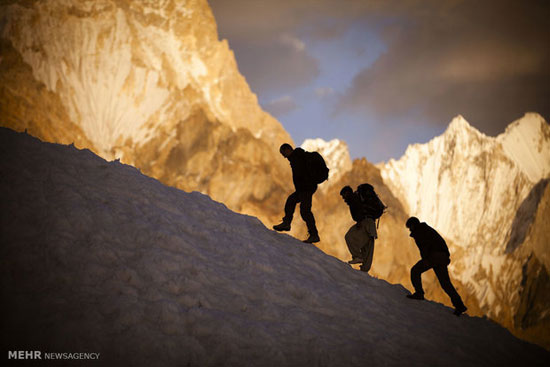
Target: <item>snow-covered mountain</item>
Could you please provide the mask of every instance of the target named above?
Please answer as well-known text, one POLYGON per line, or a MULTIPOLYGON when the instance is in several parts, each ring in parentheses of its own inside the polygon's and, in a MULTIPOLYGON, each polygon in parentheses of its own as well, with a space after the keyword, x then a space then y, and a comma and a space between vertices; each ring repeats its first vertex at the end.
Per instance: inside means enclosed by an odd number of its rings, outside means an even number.
POLYGON ((13 2, 2 9, 2 37, 10 41, 25 63, 31 67, 33 76, 49 90, 58 95, 72 122, 79 126, 101 154, 124 159, 124 148, 129 140, 135 145, 144 145, 156 136, 160 125, 173 124, 190 117, 200 104, 211 115, 211 119, 229 125, 232 129, 245 128, 255 136, 277 141, 288 137, 277 121, 261 111, 245 80, 238 72, 234 57, 226 41, 218 41, 215 21, 206 1, 185 2, 181 1, 131 2, 112 0, 97 1, 47 0, 29 4, 13 2), (237 88, 237 93, 223 93, 226 88, 237 88))
POLYGON ((550 336, 539 331, 550 328, 550 304, 548 294, 550 290, 550 228, 544 218, 550 216, 548 205, 550 198, 550 126, 539 114, 528 114, 512 124, 498 137, 488 137, 474 128, 461 116, 455 117, 444 134, 425 144, 411 145, 399 160, 392 160, 380 167, 383 180, 406 206, 409 213, 432 225, 452 242, 453 261, 450 272, 465 285, 478 301, 483 313, 516 330, 537 329, 537 338, 546 340, 546 346, 550 341, 550 336))
POLYGON ((267 229, 255 218, 237 214, 199 192, 187 193, 165 185, 118 161, 108 162, 89 151, 55 144, 43 143, 27 135, 0 128, 0 199, 2 203, 0 262, 2 305, 2 343, 5 350, 24 350, 73 353, 84 352, 100 353, 100 365, 166 366, 171 365, 202 366, 362 366, 426 366, 548 365, 550 354, 541 348, 515 338, 504 328, 483 318, 455 317, 449 308, 436 303, 407 300, 404 288, 373 278, 322 252, 313 246, 267 229))
POLYGON ((322 139, 319 138, 315 139, 306 139, 300 146, 307 151, 314 151, 318 152, 323 156, 329 170, 329 178, 327 182, 323 183, 320 187, 324 190, 329 186, 338 181, 344 174, 352 169, 352 163, 347 144, 343 141, 338 139, 334 139, 328 142, 327 142, 322 139))
POLYGON ((38 2, 11 1, 0 5, 0 43, 2 54, 0 61, 0 124, 54 142, 74 143, 79 147, 87 147, 108 159, 118 158, 171 185, 188 190, 200 190, 225 203, 233 209, 266 218, 280 208, 278 196, 282 196, 283 186, 290 180, 287 164, 278 153, 279 144, 292 141, 278 121, 262 110, 237 67, 233 53, 225 40, 219 42, 215 21, 207 1, 162 1, 84 0, 47 0, 38 2))

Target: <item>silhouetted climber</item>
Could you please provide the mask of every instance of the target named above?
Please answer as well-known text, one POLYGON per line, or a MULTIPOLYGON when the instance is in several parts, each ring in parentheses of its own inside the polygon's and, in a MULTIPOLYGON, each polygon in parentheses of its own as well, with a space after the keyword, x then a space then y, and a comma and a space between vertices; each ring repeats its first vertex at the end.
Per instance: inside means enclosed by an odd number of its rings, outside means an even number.
POLYGON ((406 296, 409 298, 419 300, 424 300, 424 293, 421 278, 421 274, 429 269, 433 269, 443 290, 448 294, 455 309, 454 314, 460 316, 467 309, 458 293, 452 284, 449 275, 447 267, 450 263, 450 254, 448 248, 444 239, 439 235, 437 231, 415 217, 410 217, 405 224, 410 231, 410 235, 415 241, 420 251, 421 259, 411 269, 411 281, 416 292, 406 296))
MULTIPOLYGON (((328 178, 328 170, 325 164, 326 173, 326 177, 323 179, 316 177, 316 173, 312 171, 313 164, 312 158, 307 155, 316 155, 322 158, 318 153, 309 153, 298 147, 294 149, 286 143, 281 145, 280 152, 283 156, 289 160, 291 165, 295 190, 287 199, 284 210, 285 215, 280 224, 272 226, 276 231, 289 231, 291 228, 291 224, 297 203, 300 203, 300 213, 308 228, 309 237, 302 242, 310 243, 319 242, 320 240, 311 208, 312 204, 312 197, 317 189, 317 184, 328 178)), ((325 172, 320 174, 325 177, 325 172)))
POLYGON ((341 189, 340 194, 349 207, 352 218, 356 223, 348 231, 345 236, 346 243, 353 258, 347 263, 352 264, 362 263, 360 270, 367 272, 370 270, 373 261, 374 243, 377 236, 376 226, 372 215, 369 216, 369 212, 366 207, 364 202, 361 198, 359 192, 354 192, 350 186, 346 186, 341 189))

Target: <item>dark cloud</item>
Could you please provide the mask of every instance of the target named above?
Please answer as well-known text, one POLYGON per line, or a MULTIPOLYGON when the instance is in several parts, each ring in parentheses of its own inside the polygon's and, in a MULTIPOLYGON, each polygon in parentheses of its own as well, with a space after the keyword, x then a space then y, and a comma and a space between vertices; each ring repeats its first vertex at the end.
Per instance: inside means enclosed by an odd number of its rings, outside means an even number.
POLYGON ((270 1, 254 0, 210 0, 219 27, 220 37, 228 39, 235 52, 240 69, 257 93, 285 94, 291 89, 310 84, 319 73, 318 61, 308 54, 307 46, 301 49, 288 40, 314 39, 321 42, 326 39, 339 39, 352 24, 359 24, 377 32, 387 45, 387 51, 374 64, 357 75, 350 89, 341 98, 339 111, 347 111, 375 113, 381 121, 400 120, 410 115, 418 116, 434 124, 447 124, 454 115, 461 114, 484 132, 494 134, 501 132, 505 125, 529 111, 539 112, 546 118, 550 118, 550 30, 548 26, 550 1, 544 0, 519 1, 515 0, 424 0, 373 0, 369 1, 335 0, 270 1))
POLYGON ((318 32, 320 37, 332 37, 341 33, 341 23, 347 23, 351 18, 362 15, 366 10, 374 7, 379 1, 336 0, 281 0, 277 1, 269 0, 208 0, 212 9, 218 25, 220 35, 224 38, 233 39, 263 39, 268 38, 272 35, 288 32, 292 33, 300 29, 309 28, 308 32, 318 32))
POLYGON ((335 91, 332 88, 328 87, 320 87, 315 89, 315 94, 317 98, 321 99, 325 99, 329 97, 331 97, 335 95, 335 91))
POLYGON ((297 35, 297 30, 307 13, 306 1, 298 6, 286 1, 255 1, 239 0, 231 1, 215 0, 209 1, 217 21, 220 38, 228 39, 230 46, 234 51, 239 68, 247 80, 253 91, 269 94, 280 94, 311 83, 319 73, 319 62, 307 52, 306 46, 297 35))
POLYGON ((331 0, 282 0, 278 1, 266 0, 208 0, 217 22, 220 38, 227 39, 235 54, 239 68, 246 78, 254 92, 273 94, 281 94, 309 84, 319 75, 319 62, 308 53, 307 45, 303 48, 296 48, 295 42, 288 42, 292 39, 301 42, 301 37, 306 36, 313 39, 328 39, 340 36, 349 25, 349 19, 357 15, 354 9, 365 7, 360 1, 342 0, 338 2, 331 0))
POLYGON ((294 110, 298 107, 295 101, 289 96, 284 96, 279 98, 278 98, 271 101, 263 107, 267 111, 276 117, 280 117, 294 110))
POLYGON ((493 135, 500 133, 506 125, 526 112, 539 112, 548 119, 550 115, 550 40, 547 22, 549 14, 547 4, 541 1, 454 1, 451 5, 441 6, 435 4, 430 8, 409 8, 407 17, 396 13, 401 19, 383 28, 383 34, 388 44, 388 51, 371 67, 362 71, 355 79, 352 87, 341 100, 340 109, 375 112, 381 119, 391 119, 419 113, 429 122, 446 125, 454 115, 462 114, 472 123, 486 133, 493 135))
POLYGON ((230 46, 234 50, 239 68, 246 78, 252 90, 256 92, 269 92, 273 94, 279 94, 298 87, 311 83, 319 73, 319 66, 317 60, 308 54, 304 44, 296 37, 288 33, 283 33, 264 41, 252 40, 245 42, 237 40, 230 42, 230 46))

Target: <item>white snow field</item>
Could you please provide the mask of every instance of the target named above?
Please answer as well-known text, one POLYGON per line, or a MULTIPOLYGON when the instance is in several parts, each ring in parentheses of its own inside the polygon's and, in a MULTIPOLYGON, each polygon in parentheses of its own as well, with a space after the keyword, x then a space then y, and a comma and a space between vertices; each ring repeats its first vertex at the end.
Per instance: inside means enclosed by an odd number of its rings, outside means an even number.
POLYGON ((550 352, 514 337, 505 329, 485 319, 453 315, 450 308, 428 301, 416 301, 405 298, 409 291, 355 270, 311 245, 265 228, 256 218, 237 214, 199 192, 188 193, 166 186, 117 161, 108 162, 89 151, 61 145, 44 143, 26 134, 0 128, 0 188, 1 216, 2 342, 6 361, 9 351, 76 352, 101 353, 98 361, 72 361, 72 365, 150 366, 549 366, 550 352))

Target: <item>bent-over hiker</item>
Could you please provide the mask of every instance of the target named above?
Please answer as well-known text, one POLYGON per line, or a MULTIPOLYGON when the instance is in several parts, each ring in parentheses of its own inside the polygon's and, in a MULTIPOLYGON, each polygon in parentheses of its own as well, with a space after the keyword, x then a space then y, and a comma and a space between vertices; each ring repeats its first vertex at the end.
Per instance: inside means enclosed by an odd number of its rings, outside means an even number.
POLYGON ((424 300, 424 293, 421 278, 421 274, 429 269, 433 269, 443 290, 448 294, 455 309, 454 314, 459 316, 467 310, 460 296, 452 284, 449 275, 447 267, 450 263, 450 254, 445 241, 437 231, 424 222, 421 223, 417 217, 410 217, 406 222, 406 226, 410 231, 410 235, 415 241, 420 251, 421 259, 411 269, 411 281, 415 290, 413 294, 407 295, 408 298, 419 300, 424 300))
POLYGON ((348 231, 345 236, 346 243, 353 258, 348 263, 353 264, 362 263, 360 270, 367 272, 370 270, 373 261, 374 243, 377 236, 376 226, 373 218, 369 217, 366 212, 364 204, 358 192, 354 192, 350 186, 344 186, 340 192, 340 194, 349 207, 352 218, 356 223, 348 231))

